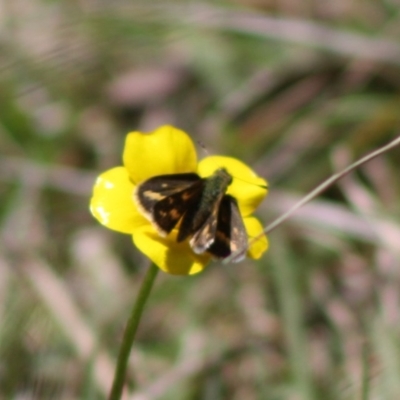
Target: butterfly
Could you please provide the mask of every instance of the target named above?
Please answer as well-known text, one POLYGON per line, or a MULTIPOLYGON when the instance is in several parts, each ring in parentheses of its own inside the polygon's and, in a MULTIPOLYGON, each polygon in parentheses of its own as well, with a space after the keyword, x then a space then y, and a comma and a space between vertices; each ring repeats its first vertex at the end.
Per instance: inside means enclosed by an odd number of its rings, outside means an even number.
MULTIPOLYGON (((225 258, 238 250, 247 248, 248 237, 235 197, 225 194, 233 179, 225 168, 219 168, 210 177, 202 178, 195 173, 186 173, 161 175, 150 178, 137 186, 135 192, 135 198, 141 212, 152 224, 161 236, 167 236, 176 226, 178 230, 177 239, 178 243, 188 239, 192 249, 196 254, 209 253, 215 258, 225 258)), ((244 256, 234 260, 239 262, 244 256)))

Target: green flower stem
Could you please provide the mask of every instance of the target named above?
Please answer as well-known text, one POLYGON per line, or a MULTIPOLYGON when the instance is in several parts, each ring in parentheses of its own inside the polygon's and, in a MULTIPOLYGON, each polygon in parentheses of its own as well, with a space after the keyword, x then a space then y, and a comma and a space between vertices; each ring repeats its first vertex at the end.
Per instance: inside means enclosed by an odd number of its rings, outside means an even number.
POLYGON ((131 314, 126 326, 121 346, 119 352, 112 388, 109 396, 109 400, 120 400, 122 393, 126 375, 127 364, 132 346, 142 314, 145 305, 152 288, 159 269, 156 265, 152 264, 146 274, 143 281, 135 303, 132 309, 131 314))

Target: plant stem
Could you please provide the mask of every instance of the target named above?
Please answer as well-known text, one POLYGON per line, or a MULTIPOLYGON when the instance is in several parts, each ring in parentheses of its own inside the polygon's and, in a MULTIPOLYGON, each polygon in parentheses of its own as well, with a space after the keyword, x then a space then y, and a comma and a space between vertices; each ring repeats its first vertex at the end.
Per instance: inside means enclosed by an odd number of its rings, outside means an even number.
POLYGON ((126 326, 121 346, 119 352, 112 388, 109 396, 109 400, 120 400, 122 393, 126 375, 127 364, 132 346, 142 314, 145 305, 152 288, 159 269, 156 265, 152 264, 148 270, 145 276, 141 286, 135 303, 132 309, 131 314, 126 326))

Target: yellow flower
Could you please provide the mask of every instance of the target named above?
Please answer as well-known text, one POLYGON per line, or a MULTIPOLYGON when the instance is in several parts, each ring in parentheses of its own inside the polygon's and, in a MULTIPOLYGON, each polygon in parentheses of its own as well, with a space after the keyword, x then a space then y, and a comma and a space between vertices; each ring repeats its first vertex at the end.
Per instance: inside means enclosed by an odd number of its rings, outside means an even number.
MULTIPOLYGON (((137 185, 150 178, 158 175, 194 172, 204 178, 213 174, 216 169, 223 167, 233 176, 233 181, 226 192, 236 198, 249 238, 254 237, 262 232, 262 224, 251 214, 267 194, 265 180, 259 177, 247 166, 237 159, 220 156, 206 157, 198 163, 194 144, 186 133, 171 126, 163 126, 151 133, 132 132, 127 135, 123 156, 123 166, 113 168, 101 174, 96 180, 90 204, 91 213, 101 224, 116 231, 132 235, 135 245, 161 269, 168 273, 179 275, 195 274, 203 270, 212 258, 209 253, 195 254, 189 244, 188 240, 178 243, 176 239, 178 230, 175 228, 168 236, 162 237, 139 209, 134 198, 134 192, 137 185)), ((269 248, 266 236, 256 242, 247 250, 247 256, 257 260, 269 248)))

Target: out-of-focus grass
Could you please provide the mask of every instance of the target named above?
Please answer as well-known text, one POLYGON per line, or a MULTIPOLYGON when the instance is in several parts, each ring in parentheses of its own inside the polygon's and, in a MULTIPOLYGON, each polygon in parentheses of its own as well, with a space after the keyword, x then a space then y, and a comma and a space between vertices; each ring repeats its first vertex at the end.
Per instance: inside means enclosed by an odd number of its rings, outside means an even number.
MULTIPOLYGON (((87 213, 92 182, 100 171, 119 164, 125 134, 132 129, 148 130, 170 122, 186 130, 212 154, 228 154, 242 158, 270 181, 270 193, 258 215, 266 223, 289 208, 295 201, 335 171, 400 134, 399 92, 400 76, 399 5, 397 1, 275 2, 264 1, 210 2, 128 2, 18 0, 0 5, 0 213, 1 221, 0 262, 0 399, 104 399, 109 388, 122 331, 148 261, 134 249, 129 237, 104 230, 87 213)), ((399 148, 373 161, 334 186, 270 235, 271 249, 260 261, 229 265, 213 264, 200 276, 182 277, 160 275, 144 316, 131 358, 128 383, 136 379, 136 392, 128 391, 128 399, 398 399, 400 395, 400 211, 399 148)))

